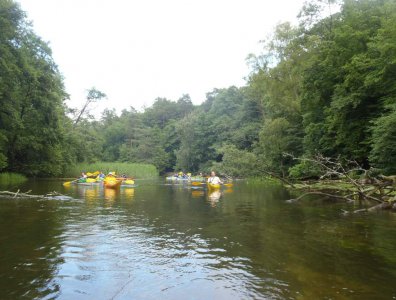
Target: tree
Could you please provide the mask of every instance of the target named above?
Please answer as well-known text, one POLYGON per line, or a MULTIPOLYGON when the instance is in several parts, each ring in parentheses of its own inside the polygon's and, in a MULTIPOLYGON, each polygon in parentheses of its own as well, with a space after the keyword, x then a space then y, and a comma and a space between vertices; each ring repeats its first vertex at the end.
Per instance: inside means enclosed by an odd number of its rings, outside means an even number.
POLYGON ((304 141, 305 154, 310 155, 318 152, 330 156, 341 155, 346 158, 356 160, 367 168, 369 164, 368 155, 372 147, 370 143, 372 121, 379 117, 384 110, 386 99, 393 97, 394 93, 391 81, 392 65, 387 63, 393 59, 387 50, 394 49, 394 26, 390 25, 396 21, 394 12, 395 6, 394 1, 362 1, 345 1, 340 12, 332 18, 332 29, 330 35, 326 26, 321 26, 330 20, 327 18, 318 22, 306 33, 307 37, 316 37, 317 42, 315 48, 309 49, 311 53, 309 67, 305 70, 303 88, 303 98, 302 102, 305 134, 304 141), (383 35, 386 30, 387 34, 383 35))
POLYGON ((19 6, 12 1, 2 0, 0 4, 0 121, 0 151, 1 149, 0 161, 3 168, 7 165, 6 170, 19 172, 29 175, 53 175, 61 173, 63 165, 62 153, 63 133, 61 125, 65 111, 63 101, 67 96, 64 90, 62 78, 51 56, 51 51, 47 44, 35 35, 19 6))
POLYGON ((85 113, 86 115, 89 111, 89 106, 93 103, 101 100, 102 99, 107 97, 106 94, 98 90, 94 87, 93 87, 87 91, 87 95, 86 100, 83 106, 80 111, 76 112, 77 115, 74 122, 74 126, 76 126, 84 116, 85 113))
POLYGON ((219 163, 213 163, 212 169, 218 170, 218 172, 227 176, 240 177, 256 176, 260 174, 259 172, 258 161, 257 156, 253 153, 245 150, 241 150, 237 149, 234 145, 225 145, 217 151, 222 155, 222 161, 219 163))
POLYGON ((373 166, 381 169, 387 174, 396 174, 396 163, 395 159, 396 155, 396 105, 394 104, 391 106, 389 106, 389 112, 375 120, 372 127, 372 149, 370 155, 370 161, 372 162, 373 166))
POLYGON ((210 128, 207 126, 209 118, 202 113, 198 111, 187 116, 177 124, 176 131, 180 140, 180 147, 175 151, 176 161, 175 169, 193 172, 199 170, 201 164, 213 158, 214 150, 210 148, 213 135, 210 128))

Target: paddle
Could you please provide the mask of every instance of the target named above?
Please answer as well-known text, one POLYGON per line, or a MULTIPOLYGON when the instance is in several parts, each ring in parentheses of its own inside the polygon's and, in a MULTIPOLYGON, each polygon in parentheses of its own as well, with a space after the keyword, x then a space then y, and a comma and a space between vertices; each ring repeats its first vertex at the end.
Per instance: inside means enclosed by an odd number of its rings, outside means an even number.
MULTIPOLYGON (((195 186, 205 185, 207 183, 201 182, 192 182, 191 184, 195 186)), ((224 183, 223 185, 227 187, 233 187, 233 184, 231 183, 224 183)))
POLYGON ((64 181, 63 186, 70 186, 71 184, 72 183, 78 181, 78 179, 74 179, 76 180, 65 182, 64 181))
POLYGON ((191 184, 195 186, 205 185, 207 183, 203 182, 192 182, 191 184))

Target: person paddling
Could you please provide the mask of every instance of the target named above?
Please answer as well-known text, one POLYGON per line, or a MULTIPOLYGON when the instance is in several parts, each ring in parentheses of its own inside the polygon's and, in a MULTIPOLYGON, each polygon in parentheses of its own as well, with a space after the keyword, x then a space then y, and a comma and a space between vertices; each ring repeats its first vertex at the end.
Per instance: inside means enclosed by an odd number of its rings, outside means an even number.
POLYGON ((219 177, 215 175, 217 174, 213 171, 211 171, 211 175, 208 179, 208 183, 215 184, 223 184, 223 183, 219 177))
POLYGON ((78 180, 79 183, 85 183, 87 179, 87 176, 85 172, 83 171, 81 174, 80 178, 78 180))

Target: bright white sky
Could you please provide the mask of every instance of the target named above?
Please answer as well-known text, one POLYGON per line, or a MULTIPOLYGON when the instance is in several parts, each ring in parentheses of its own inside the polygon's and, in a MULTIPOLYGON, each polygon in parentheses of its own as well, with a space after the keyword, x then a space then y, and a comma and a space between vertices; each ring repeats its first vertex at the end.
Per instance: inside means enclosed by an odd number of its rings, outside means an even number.
POLYGON ((49 43, 53 51, 53 57, 64 77, 66 89, 71 99, 67 104, 72 107, 80 107, 85 99, 87 89, 94 87, 107 94, 108 98, 96 108, 96 114, 106 107, 120 110, 132 106, 139 110, 152 104, 157 97, 165 97, 174 101, 188 92, 194 104, 204 102, 206 93, 215 88, 225 88, 232 85, 241 86, 245 84, 244 78, 249 72, 245 59, 249 53, 258 53, 260 49, 259 41, 265 38, 279 22, 295 20, 304 0, 144 0, 18 0, 23 10, 27 12, 28 19, 33 21, 33 26, 36 33, 49 43))

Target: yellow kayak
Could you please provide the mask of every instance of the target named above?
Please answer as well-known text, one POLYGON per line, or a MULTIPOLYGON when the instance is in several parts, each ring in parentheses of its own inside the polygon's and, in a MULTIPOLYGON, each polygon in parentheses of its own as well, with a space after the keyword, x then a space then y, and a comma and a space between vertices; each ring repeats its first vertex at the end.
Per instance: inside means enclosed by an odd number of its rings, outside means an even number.
POLYGON ((211 189, 220 189, 221 185, 219 184, 207 183, 208 188, 211 189))
POLYGON ((119 188, 122 182, 122 180, 106 180, 105 182, 104 180, 104 184, 106 188, 110 188, 115 189, 119 188))

